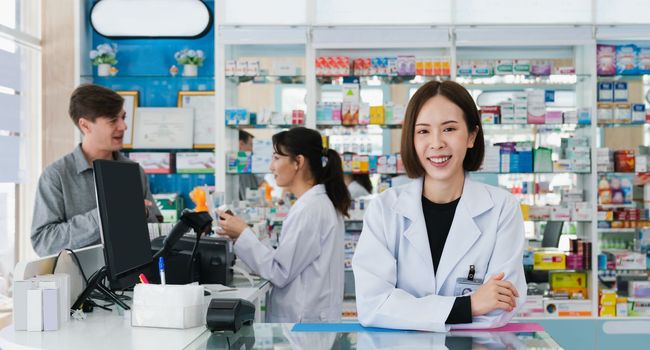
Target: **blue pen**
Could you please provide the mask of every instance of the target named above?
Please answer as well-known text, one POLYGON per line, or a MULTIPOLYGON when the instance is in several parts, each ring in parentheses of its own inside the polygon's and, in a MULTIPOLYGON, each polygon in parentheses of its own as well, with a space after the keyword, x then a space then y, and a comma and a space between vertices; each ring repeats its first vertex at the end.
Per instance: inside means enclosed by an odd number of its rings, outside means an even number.
POLYGON ((164 261, 163 257, 159 257, 159 269, 161 284, 162 285, 164 286, 166 284, 165 273, 164 261))

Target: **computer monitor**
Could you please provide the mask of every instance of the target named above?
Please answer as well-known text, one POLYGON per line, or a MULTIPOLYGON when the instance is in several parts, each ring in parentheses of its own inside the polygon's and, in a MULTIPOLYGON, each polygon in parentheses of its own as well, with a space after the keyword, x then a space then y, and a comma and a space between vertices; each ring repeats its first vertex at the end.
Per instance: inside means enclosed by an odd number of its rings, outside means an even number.
POLYGON ((553 247, 557 248, 559 244, 561 234, 563 225, 563 221, 547 221, 546 224, 542 239, 542 247, 546 248, 547 247, 553 247))
POLYGON ((152 263, 151 247, 145 211, 143 191, 139 165, 131 162, 104 160, 93 161, 98 214, 100 223, 101 240, 104 246, 104 253, 108 278, 111 284, 143 268, 152 263))

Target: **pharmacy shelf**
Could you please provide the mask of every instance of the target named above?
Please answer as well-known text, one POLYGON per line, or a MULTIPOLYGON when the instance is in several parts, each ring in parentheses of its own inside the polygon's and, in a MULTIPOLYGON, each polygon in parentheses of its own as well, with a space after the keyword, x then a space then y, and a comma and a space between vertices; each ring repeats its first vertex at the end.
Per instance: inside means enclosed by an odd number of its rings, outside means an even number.
POLYGON ((184 76, 180 74, 173 76, 170 74, 120 74, 119 72, 114 76, 108 76, 86 75, 82 75, 79 77, 86 79, 91 79, 97 82, 103 83, 109 80, 139 79, 165 79, 188 80, 196 80, 207 79, 213 81, 215 77, 212 75, 184 76))
POLYGON ((641 75, 637 74, 635 75, 617 75, 611 76, 599 75, 597 76, 599 81, 637 81, 641 80, 648 79, 649 75, 641 75))
POLYGON ((305 126, 304 124, 257 124, 253 125, 249 124, 239 124, 237 125, 226 125, 227 128, 232 129, 289 129, 289 128, 305 126))
POLYGON ((482 123, 483 129, 498 129, 502 130, 507 129, 528 129, 535 128, 542 129, 547 128, 558 129, 566 129, 570 130, 580 128, 588 128, 592 126, 589 124, 561 123, 547 124, 508 124, 500 123, 496 124, 486 123, 482 123))
POLYGON ((591 172, 491 172, 477 171, 476 174, 500 175, 560 175, 571 174, 582 175, 591 174, 591 172))
POLYGON ((397 76, 375 75, 370 76, 316 76, 318 84, 325 84, 340 85, 344 83, 351 82, 357 83, 363 86, 374 86, 400 84, 407 84, 417 86, 433 80, 441 81, 446 80, 450 80, 450 76, 439 75, 427 76, 423 75, 407 76, 397 76))
POLYGON ((650 123, 616 123, 602 122, 597 123, 598 127, 610 128, 621 127, 634 127, 650 125, 650 123))
POLYGON ((384 124, 356 124, 352 125, 334 124, 316 124, 316 127, 320 129, 337 128, 356 128, 358 127, 363 128, 375 126, 375 127, 379 127, 383 129, 401 129, 403 125, 399 124, 392 125, 384 124))
POLYGON ((598 204, 597 206, 602 209, 609 209, 628 208, 634 208, 638 207, 634 204, 598 204))
POLYGON ((288 76, 268 75, 264 75, 260 76, 226 76, 227 81, 237 84, 245 83, 264 84, 285 84, 289 85, 296 84, 305 84, 305 76, 303 75, 288 76))
POLYGON ((202 153, 210 153, 214 152, 214 147, 204 148, 190 148, 186 149, 178 148, 154 148, 150 149, 138 148, 124 148, 119 152, 126 153, 152 152, 167 153, 193 152, 202 153))
POLYGON ((633 228, 598 228, 597 231, 599 233, 633 233, 637 231, 639 229, 633 228))

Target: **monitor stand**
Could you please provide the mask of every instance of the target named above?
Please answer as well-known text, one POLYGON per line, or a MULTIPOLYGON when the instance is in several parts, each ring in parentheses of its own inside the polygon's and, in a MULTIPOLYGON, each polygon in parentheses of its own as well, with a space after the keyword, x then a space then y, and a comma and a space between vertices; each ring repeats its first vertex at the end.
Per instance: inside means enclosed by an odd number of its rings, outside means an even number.
POLYGON ((130 310, 130 307, 123 302, 120 298, 102 283, 102 282, 107 275, 107 271, 105 266, 97 271, 90 280, 85 288, 74 303, 71 308, 73 310, 80 309, 89 297, 92 291, 96 290, 103 294, 110 300, 125 310, 130 310))

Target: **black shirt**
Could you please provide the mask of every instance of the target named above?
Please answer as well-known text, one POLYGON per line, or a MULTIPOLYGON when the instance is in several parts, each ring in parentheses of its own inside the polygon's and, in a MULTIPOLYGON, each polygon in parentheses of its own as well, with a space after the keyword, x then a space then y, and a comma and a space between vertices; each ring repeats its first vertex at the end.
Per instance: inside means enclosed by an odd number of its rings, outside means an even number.
MULTIPOLYGON (((432 202, 423 196, 421 200, 427 231, 434 271, 436 274, 440 261, 445 243, 447 239, 460 198, 448 203, 440 204, 432 202)), ((470 295, 456 298, 450 313, 445 323, 449 324, 472 323, 470 295)))

